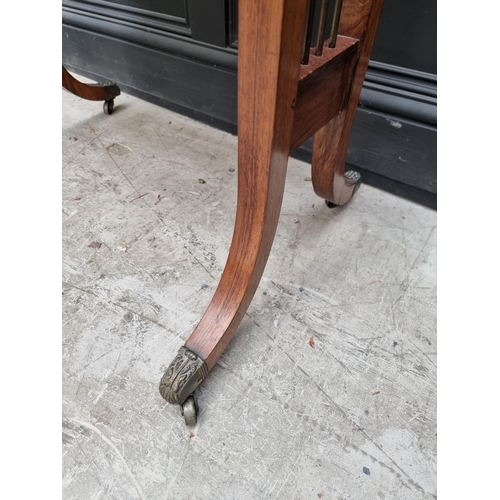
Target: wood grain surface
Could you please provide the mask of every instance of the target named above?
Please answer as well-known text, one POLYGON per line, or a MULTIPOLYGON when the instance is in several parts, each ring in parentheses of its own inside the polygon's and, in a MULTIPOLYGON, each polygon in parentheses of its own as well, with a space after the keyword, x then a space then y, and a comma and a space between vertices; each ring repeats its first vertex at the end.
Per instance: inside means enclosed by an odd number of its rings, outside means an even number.
POLYGON ((344 99, 344 94, 352 74, 351 69, 353 62, 357 55, 358 40, 347 37, 339 37, 336 48, 331 50, 325 41, 322 57, 314 57, 314 49, 310 49, 311 55, 308 65, 301 65, 300 72, 290 150, 291 153, 301 145, 317 131, 331 120, 339 111, 344 99))
POLYGON ((238 132, 238 197, 235 229, 226 267, 212 301, 197 327, 187 341, 185 346, 204 358, 210 371, 215 364, 234 334, 245 313, 259 283, 272 245, 279 217, 285 181, 292 129, 294 101, 296 97, 307 4, 307 0, 278 0, 271 2, 260 0, 242 0, 239 5, 238 132))

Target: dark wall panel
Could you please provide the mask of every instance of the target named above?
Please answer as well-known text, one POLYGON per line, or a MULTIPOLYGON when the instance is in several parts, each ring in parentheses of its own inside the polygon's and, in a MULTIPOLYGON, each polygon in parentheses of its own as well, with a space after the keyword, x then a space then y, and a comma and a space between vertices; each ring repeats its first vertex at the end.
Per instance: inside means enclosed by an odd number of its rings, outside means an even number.
POLYGON ((153 12, 165 14, 183 18, 186 18, 186 9, 185 0, 107 0, 87 0, 88 2, 101 3, 113 3, 119 6, 128 6, 137 9, 141 9, 153 12))
POLYGON ((217 46, 225 47, 227 43, 226 24, 226 0, 187 0, 189 17, 188 18, 189 25, 194 39, 217 46))
POLYGON ((433 74, 437 74, 437 0, 384 0, 384 6, 372 55, 372 59, 378 61, 433 74))

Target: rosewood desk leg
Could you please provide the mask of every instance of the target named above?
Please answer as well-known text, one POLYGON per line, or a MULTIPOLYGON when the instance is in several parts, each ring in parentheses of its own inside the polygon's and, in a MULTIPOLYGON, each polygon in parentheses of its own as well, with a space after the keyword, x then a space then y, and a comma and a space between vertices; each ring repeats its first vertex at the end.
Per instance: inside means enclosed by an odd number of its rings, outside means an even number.
POLYGON ((314 140, 312 162, 312 180, 314 189, 317 195, 322 197, 330 208, 348 203, 361 183, 361 176, 358 172, 352 171, 344 172, 348 144, 359 100, 360 95, 375 37, 382 8, 383 0, 367 0, 363 2, 359 0, 344 0, 340 21, 339 34, 346 36, 356 38, 360 40, 358 59, 355 63, 353 77, 345 95, 346 102, 337 116, 315 134, 314 140))
POLYGON ((294 100, 296 96, 306 13, 307 0, 239 0, 238 116, 238 196, 235 228, 227 262, 215 295, 200 322, 165 373, 159 387, 161 395, 170 403, 183 405, 183 413, 188 425, 196 423, 196 406, 191 396, 196 387, 205 379, 229 343, 241 321, 259 284, 274 238, 282 202, 291 137, 294 100))
POLYGON ((104 101, 103 108, 105 114, 112 114, 114 107, 114 98, 120 95, 120 90, 117 85, 113 83, 101 84, 86 84, 77 80, 62 66, 62 87, 77 96, 87 100, 104 101))

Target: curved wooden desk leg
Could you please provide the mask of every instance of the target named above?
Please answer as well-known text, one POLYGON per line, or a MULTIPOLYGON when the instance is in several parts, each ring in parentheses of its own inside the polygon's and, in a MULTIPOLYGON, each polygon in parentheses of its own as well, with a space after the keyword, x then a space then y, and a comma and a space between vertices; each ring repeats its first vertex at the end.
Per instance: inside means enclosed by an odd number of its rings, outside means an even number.
POLYGON ((160 393, 169 403, 182 404, 187 400, 192 412, 194 407, 188 398, 215 365, 233 336, 249 305, 260 281, 274 238, 282 201, 291 137, 294 101, 296 96, 305 20, 307 0, 239 0, 238 120, 238 197, 235 228, 226 266, 215 294, 207 310, 196 328, 167 370, 160 383, 160 393))
POLYGON ((79 81, 70 74, 63 66, 62 69, 62 87, 73 94, 87 100, 104 101, 104 112, 110 115, 113 111, 114 103, 114 98, 120 95, 120 90, 117 85, 112 83, 102 84, 86 84, 79 81))
POLYGON ((349 139, 359 101, 360 95, 375 37, 382 8, 383 0, 369 0, 363 3, 358 0, 344 0, 339 30, 339 34, 359 39, 359 59, 354 67, 354 73, 351 85, 347 89, 345 104, 337 116, 315 134, 314 140, 312 162, 312 180, 315 193, 324 199, 329 207, 344 205, 351 199, 361 182, 361 177, 359 173, 354 171, 344 172, 349 139))

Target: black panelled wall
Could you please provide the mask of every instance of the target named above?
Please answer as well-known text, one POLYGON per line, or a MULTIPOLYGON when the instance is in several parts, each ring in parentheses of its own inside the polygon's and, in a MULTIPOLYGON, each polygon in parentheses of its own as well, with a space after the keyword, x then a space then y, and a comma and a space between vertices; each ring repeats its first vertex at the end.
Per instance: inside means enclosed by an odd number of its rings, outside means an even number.
MULTIPOLYGON (((63 0, 63 63, 69 69, 98 81, 115 81, 124 91, 236 134, 237 96, 237 0, 63 0)), ((360 171, 365 182, 432 207, 436 207, 436 122, 437 118, 436 37, 436 0, 386 0, 349 147, 348 158, 349 167, 360 171)), ((312 139, 293 154, 310 162, 312 139)))

